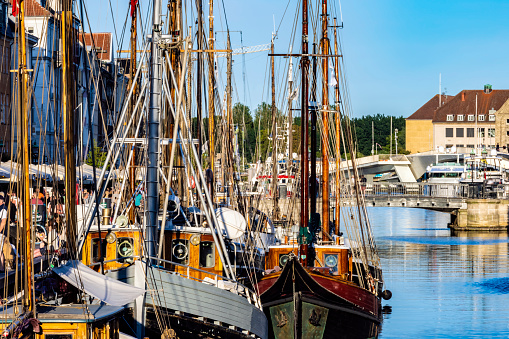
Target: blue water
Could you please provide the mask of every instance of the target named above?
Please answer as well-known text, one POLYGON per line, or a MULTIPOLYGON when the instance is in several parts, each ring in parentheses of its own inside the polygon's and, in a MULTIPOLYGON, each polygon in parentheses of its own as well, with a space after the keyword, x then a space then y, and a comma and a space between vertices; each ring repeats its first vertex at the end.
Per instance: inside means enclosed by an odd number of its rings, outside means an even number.
POLYGON ((509 338, 509 243, 507 233, 464 233, 452 236, 446 226, 450 219, 449 214, 418 209, 388 207, 384 208, 369 207, 368 211, 377 243, 382 263, 386 287, 394 293, 391 300, 382 302, 385 309, 392 308, 391 312, 385 315, 379 338, 509 338))

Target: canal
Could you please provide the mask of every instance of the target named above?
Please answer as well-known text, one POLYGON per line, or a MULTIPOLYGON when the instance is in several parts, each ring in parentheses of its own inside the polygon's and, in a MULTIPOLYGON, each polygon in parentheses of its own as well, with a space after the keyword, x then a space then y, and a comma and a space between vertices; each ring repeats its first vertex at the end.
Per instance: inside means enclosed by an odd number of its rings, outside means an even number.
POLYGON ((420 209, 385 207, 369 207, 368 211, 382 262, 386 287, 394 293, 392 299, 383 303, 385 314, 379 338, 509 338, 509 266, 507 233, 473 233, 452 235, 446 225, 451 220, 448 214, 420 209))

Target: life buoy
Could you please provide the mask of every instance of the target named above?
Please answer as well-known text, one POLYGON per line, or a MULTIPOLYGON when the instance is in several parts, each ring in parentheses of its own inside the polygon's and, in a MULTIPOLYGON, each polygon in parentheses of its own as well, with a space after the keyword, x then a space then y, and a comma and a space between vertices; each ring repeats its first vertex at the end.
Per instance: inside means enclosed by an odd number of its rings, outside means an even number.
POLYGON ((193 176, 190 176, 189 179, 189 184, 192 189, 194 189, 196 186, 195 181, 193 176))

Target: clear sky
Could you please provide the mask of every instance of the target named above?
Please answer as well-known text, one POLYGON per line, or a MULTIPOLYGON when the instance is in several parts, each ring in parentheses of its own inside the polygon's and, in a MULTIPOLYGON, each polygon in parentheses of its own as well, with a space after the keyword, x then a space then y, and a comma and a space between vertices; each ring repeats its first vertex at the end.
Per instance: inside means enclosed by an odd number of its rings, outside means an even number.
MULTIPOLYGON (((494 89, 509 89, 509 26, 506 21, 509 11, 509 1, 483 0, 412 1, 398 0, 341 0, 344 27, 341 32, 344 55, 354 116, 359 116, 378 113, 407 117, 439 91, 439 73, 442 73, 442 91, 453 96, 463 89, 482 89, 484 84, 492 84, 494 89)), ((224 3, 230 31, 242 30, 243 44, 249 46, 269 43, 275 22, 277 28, 281 22, 276 48, 276 52, 286 52, 297 5, 297 0, 220 0, 215 2, 216 30, 224 30, 225 26, 222 3, 224 3)), ((248 88, 245 102, 254 110, 260 101, 270 101, 267 91, 267 52, 245 55, 246 81, 248 88)), ((128 0, 111 0, 111 10, 106 0, 86 0, 92 27, 96 32, 113 30, 111 11, 114 15, 119 36, 126 16, 128 0)), ((234 102, 245 100, 242 77, 242 58, 236 57, 234 62, 235 82, 238 95, 234 95, 234 102)), ((240 47, 240 33, 231 32, 232 48, 240 47)), ((217 42, 218 48, 224 48, 224 38, 218 33, 217 42)), ((329 0, 330 5, 338 8, 339 0, 329 0)), ((151 1, 141 0, 141 4, 146 8, 151 1)), ((204 10, 208 13, 208 1, 204 0, 204 10)), ((185 1, 189 6, 196 1, 185 1)))

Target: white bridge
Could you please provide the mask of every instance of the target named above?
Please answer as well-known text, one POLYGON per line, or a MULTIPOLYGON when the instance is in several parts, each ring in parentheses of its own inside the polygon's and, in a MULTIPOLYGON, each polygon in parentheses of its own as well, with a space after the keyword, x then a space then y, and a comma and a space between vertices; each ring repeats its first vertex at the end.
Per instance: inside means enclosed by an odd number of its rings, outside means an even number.
POLYGON ((465 183, 461 184, 418 183, 415 182, 407 183, 385 183, 362 183, 361 188, 367 206, 386 207, 409 207, 429 209, 447 212, 452 212, 456 210, 466 208, 466 201, 469 199, 509 199, 509 184, 498 185, 494 186, 473 186, 465 183))

